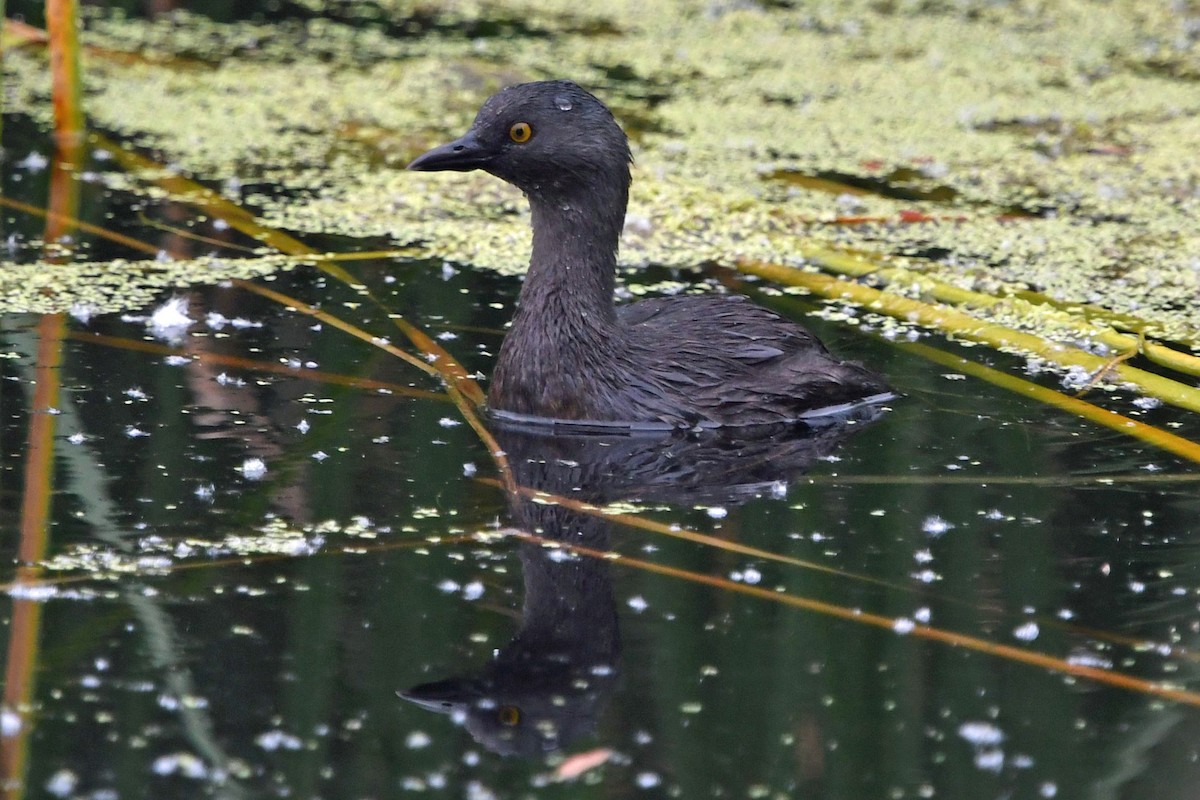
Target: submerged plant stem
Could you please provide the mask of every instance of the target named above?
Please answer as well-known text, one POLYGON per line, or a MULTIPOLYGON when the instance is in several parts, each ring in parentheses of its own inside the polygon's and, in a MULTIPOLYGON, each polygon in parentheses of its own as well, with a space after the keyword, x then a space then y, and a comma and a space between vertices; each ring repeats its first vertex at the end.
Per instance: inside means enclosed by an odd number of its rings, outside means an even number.
POLYGON ((451 399, 444 393, 418 389, 395 383, 257 360, 203 350, 179 349, 152 342, 112 336, 93 332, 73 332, 68 333, 68 338, 82 342, 120 349, 150 353, 165 356, 179 356, 192 359, 199 363, 227 366, 254 372, 283 375, 297 379, 370 390, 383 390, 395 395, 445 402, 451 399))
MULTIPOLYGON (((1127 674, 1076 663, 1046 654, 909 621, 906 635, 971 650, 1007 660, 1153 696, 1200 708, 1200 693, 1143 679, 1127 674)), ((610 551, 602 551, 518 532, 519 538, 565 549, 577 554, 746 595, 836 618, 847 622, 895 631, 897 619, 810 598, 737 582, 706 574, 634 558, 610 551)))
POLYGON ((964 289, 930 278, 912 270, 892 266, 863 252, 842 252, 822 247, 809 245, 802 247, 804 255, 829 271, 856 277, 871 276, 892 285, 915 286, 924 295, 950 305, 968 308, 987 308, 1014 302, 1070 312, 1072 327, 1080 338, 1094 341, 1118 352, 1140 352, 1156 364, 1193 376, 1200 376, 1200 358, 1145 339, 1146 323, 1131 317, 1076 303, 1065 303, 1035 292, 1023 291, 1004 298, 964 289), (1107 326, 1117 324, 1135 331, 1141 337, 1122 334, 1107 326), (1103 327, 1094 327, 1098 321, 1103 327))
POLYGON ((919 343, 900 343, 899 348, 932 361, 973 376, 1005 389, 1068 412, 1123 434, 1131 436, 1200 465, 1200 444, 1122 415, 1009 374, 919 343))
MULTIPOLYGON (((814 571, 831 574, 857 581, 899 590, 907 590, 907 587, 880 579, 839 569, 815 562, 786 556, 713 536, 647 519, 631 514, 615 512, 598 505, 518 485, 516 492, 534 502, 558 506, 577 512, 613 521, 619 524, 739 554, 814 571)), ((479 483, 491 486, 499 485, 496 480, 485 478, 476 478, 479 483)))
POLYGON ((45 9, 49 44, 55 126, 54 136, 60 148, 77 147, 82 144, 84 133, 81 93, 77 0, 47 0, 45 9))
MULTIPOLYGON (((761 261, 740 260, 737 269, 784 284, 801 287, 828 299, 847 300, 871 310, 968 340, 982 343, 1003 351, 1018 351, 1038 356, 1061 365, 1079 366, 1094 372, 1109 365, 1110 360, 1076 348, 1052 342, 1037 336, 993 323, 984 322, 961 311, 933 305, 826 275, 761 261)), ((1112 368, 1120 379, 1136 385, 1144 393, 1189 411, 1200 412, 1200 390, 1161 376, 1120 363, 1112 368)))

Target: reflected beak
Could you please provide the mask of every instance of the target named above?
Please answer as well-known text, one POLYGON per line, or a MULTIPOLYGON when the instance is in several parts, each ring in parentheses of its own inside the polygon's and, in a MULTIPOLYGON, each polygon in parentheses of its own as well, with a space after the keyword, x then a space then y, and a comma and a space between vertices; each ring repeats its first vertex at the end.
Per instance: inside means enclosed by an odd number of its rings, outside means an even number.
POLYGON ((406 169, 418 171, 442 171, 446 170, 467 171, 484 167, 491 159, 494 154, 477 140, 473 132, 468 132, 463 137, 435 148, 421 155, 408 165, 406 169))

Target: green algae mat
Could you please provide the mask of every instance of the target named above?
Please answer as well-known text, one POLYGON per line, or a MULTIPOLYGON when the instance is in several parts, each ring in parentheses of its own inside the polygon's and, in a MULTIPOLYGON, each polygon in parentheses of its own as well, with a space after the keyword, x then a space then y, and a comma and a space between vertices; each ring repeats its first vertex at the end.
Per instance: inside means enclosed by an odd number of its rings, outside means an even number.
MULTIPOLYGON (((650 1, 583 9, 572 3, 308 3, 323 16, 284 25, 215 22, 182 12, 152 24, 93 11, 84 32, 86 111, 91 125, 155 153, 170 168, 227 189, 254 208, 264 224, 302 233, 385 238, 423 255, 513 272, 523 268, 529 233, 521 197, 489 176, 415 176, 400 169, 416 153, 465 129, 482 98, 503 84, 569 76, 609 101, 635 141, 635 186, 621 258, 629 265, 733 265, 746 258, 798 265, 817 247, 846 248, 954 287, 1006 299, 1030 291, 1063 304, 1101 308, 1126 317, 1155 337, 1196 345, 1200 286, 1200 158, 1200 52, 1194 31, 1196 10, 1185 3, 1009 3, 863 2, 753 6, 650 1)), ((49 118, 45 56, 35 48, 9 46, 4 58, 7 111, 49 118)), ((1054 307, 1013 300, 971 313, 1028 330, 1062 333, 1054 307)), ((6 307, 47 306, 5 285, 6 307)), ((137 178, 105 173, 115 186, 137 178)))

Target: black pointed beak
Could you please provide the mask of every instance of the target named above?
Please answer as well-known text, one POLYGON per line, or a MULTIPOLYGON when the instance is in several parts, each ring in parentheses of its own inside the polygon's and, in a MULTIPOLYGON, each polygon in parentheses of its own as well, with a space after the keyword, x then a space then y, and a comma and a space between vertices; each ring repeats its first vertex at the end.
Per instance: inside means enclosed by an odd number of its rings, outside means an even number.
POLYGON ((435 148, 419 156, 408 165, 406 169, 418 171, 441 171, 445 170, 466 171, 481 168, 491 160, 493 153, 478 140, 473 132, 468 132, 463 137, 435 148))

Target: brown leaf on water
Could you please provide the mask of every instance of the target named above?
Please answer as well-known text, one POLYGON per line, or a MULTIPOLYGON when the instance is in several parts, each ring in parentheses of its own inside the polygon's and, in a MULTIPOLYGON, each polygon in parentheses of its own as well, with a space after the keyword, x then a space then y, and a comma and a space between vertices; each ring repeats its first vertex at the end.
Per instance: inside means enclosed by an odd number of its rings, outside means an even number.
POLYGON ((560 781, 568 781, 577 779, 587 772, 606 763, 614 754, 613 750, 606 748, 600 748, 576 754, 568 757, 558 765, 554 773, 554 779, 560 781))

